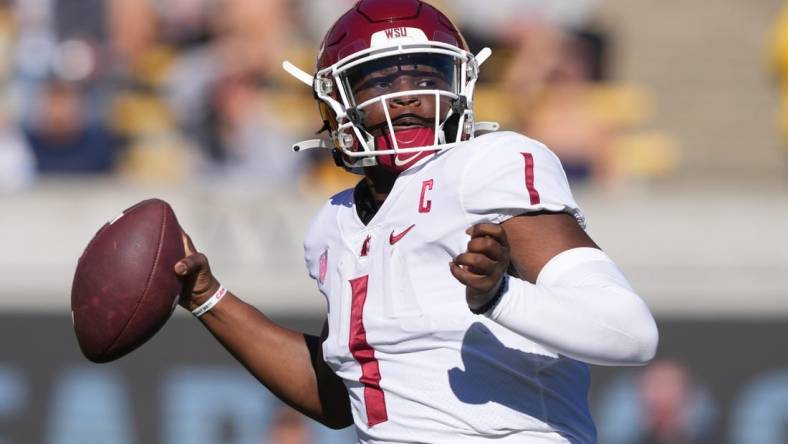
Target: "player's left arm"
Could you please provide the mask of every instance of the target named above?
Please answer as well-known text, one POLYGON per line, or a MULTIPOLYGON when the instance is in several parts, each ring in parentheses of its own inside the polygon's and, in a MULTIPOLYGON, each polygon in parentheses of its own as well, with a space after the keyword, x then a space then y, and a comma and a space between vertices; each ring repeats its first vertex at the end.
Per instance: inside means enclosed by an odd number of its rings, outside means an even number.
POLYGON ((647 306, 632 288, 613 261, 588 236, 582 225, 584 219, 572 195, 562 167, 556 156, 541 144, 513 133, 506 133, 488 140, 493 144, 467 163, 459 185, 461 202, 467 213, 485 218, 491 222, 471 226, 467 232, 470 236, 465 252, 457 256, 450 264, 451 273, 466 286, 466 301, 471 310, 486 316, 520 334, 553 349, 559 353, 590 363, 620 365, 644 364, 654 356, 658 338, 655 322, 647 306), (512 264, 512 276, 506 273, 512 264))
POLYGON ((488 317, 520 334, 552 348, 561 354, 590 363, 606 365, 636 365, 648 362, 655 354, 658 336, 655 322, 647 306, 634 291, 613 262, 596 245, 571 215, 564 213, 535 213, 512 218, 500 224, 478 224, 469 229, 470 239, 467 250, 452 261, 451 270, 455 277, 466 286, 466 300, 471 310, 484 313, 488 317), (508 276, 506 272, 510 263, 520 277, 508 276))

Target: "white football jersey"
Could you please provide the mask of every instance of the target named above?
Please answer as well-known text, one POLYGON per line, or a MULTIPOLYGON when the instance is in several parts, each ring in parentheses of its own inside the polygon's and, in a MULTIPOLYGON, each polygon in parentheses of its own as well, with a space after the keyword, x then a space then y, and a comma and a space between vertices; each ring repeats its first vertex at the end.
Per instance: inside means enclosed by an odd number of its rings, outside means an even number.
POLYGON ((323 347, 326 362, 347 385, 360 443, 482 443, 493 437, 497 443, 595 443, 595 430, 587 402, 590 374, 587 366, 513 332, 483 316, 471 314, 465 302, 465 287, 453 277, 448 266, 453 257, 465 251, 469 237, 464 230, 479 222, 502 222, 517 215, 544 210, 569 212, 583 225, 585 221, 573 198, 558 158, 542 144, 517 133, 503 132, 484 135, 433 156, 400 175, 386 200, 367 226, 358 217, 351 188, 332 197, 314 219, 305 241, 305 258, 309 273, 326 299, 329 333, 323 347))

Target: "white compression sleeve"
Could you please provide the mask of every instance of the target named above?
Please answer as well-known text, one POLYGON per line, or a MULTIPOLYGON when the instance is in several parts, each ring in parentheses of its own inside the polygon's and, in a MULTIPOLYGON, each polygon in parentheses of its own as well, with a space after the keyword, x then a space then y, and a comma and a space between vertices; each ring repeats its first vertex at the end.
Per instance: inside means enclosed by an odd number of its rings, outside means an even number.
POLYGON ((647 362, 654 356, 658 340, 656 324, 647 306, 634 291, 613 261, 603 251, 593 248, 575 248, 563 252, 551 259, 542 269, 535 285, 509 276, 508 286, 497 305, 484 315, 517 333, 553 349, 560 354, 589 363, 604 365, 639 365, 647 362))

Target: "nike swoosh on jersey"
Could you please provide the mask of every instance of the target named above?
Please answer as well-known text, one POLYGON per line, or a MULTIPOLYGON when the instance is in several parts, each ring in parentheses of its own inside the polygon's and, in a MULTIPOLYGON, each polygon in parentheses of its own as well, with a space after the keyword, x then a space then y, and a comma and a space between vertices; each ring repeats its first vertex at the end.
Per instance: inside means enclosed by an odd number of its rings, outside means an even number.
POLYGON ((394 157, 394 162, 396 166, 403 166, 414 159, 415 156, 419 154, 418 152, 414 152, 414 153, 405 159, 401 161, 400 162, 399 155, 400 154, 395 154, 394 157))
POLYGON ((409 231, 415 227, 415 224, 413 224, 400 233, 396 235, 395 236, 394 231, 393 229, 391 233, 389 239, 390 245, 393 245, 400 241, 409 231))

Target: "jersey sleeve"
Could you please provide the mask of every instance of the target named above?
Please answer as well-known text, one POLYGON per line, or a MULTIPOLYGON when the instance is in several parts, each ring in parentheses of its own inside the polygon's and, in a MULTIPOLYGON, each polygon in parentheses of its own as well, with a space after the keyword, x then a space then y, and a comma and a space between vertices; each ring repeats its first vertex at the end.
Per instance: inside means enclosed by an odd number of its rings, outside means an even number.
POLYGON ((460 196, 465 211, 472 214, 489 216, 491 222, 500 223, 512 217, 533 212, 545 211, 570 213, 577 219, 581 226, 585 227, 585 217, 575 201, 570 189, 565 172, 558 157, 542 143, 516 133, 508 132, 499 134, 487 144, 480 144, 465 166, 460 184, 460 196))
POLYGON ((309 276, 320 284, 321 279, 321 275, 325 276, 326 258, 327 250, 338 234, 336 232, 337 226, 336 221, 337 207, 351 207, 353 198, 353 188, 343 191, 331 197, 313 218, 304 238, 304 260, 309 276))
POLYGON ((318 247, 316 244, 317 237, 315 232, 317 227, 316 221, 317 217, 315 217, 312 222, 306 236, 305 236, 303 245, 304 249, 304 261, 308 274, 313 280, 317 280, 319 271, 318 258, 316 255, 318 251, 318 247))
POLYGON ((312 242, 310 237, 306 237, 304 243, 304 260, 307 270, 309 277, 314 280, 318 280, 319 266, 319 259, 316 255, 317 251, 318 251, 314 242, 312 242))

